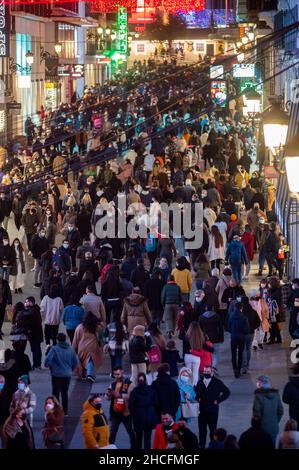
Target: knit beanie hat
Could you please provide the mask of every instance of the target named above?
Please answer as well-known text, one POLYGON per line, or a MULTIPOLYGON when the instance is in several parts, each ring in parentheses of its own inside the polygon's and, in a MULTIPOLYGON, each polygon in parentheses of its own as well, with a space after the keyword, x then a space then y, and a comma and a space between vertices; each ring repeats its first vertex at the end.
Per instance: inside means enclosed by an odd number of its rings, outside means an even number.
POLYGON ((23 375, 18 378, 18 381, 20 381, 24 382, 27 387, 29 383, 29 379, 28 375, 25 374, 23 375))

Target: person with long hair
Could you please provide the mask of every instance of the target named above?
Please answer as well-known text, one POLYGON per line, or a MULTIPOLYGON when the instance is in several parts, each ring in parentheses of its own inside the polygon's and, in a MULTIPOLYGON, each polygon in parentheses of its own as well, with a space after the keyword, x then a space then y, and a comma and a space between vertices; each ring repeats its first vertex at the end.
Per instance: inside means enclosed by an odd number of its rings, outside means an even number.
POLYGON ((4 424, 3 429, 4 449, 17 450, 33 449, 35 448, 34 441, 33 433, 31 428, 26 418, 26 412, 23 408, 17 407, 11 414, 4 424))
POLYGON ((195 277, 196 289, 200 290, 203 286, 204 281, 206 281, 210 276, 211 268, 206 254, 202 253, 200 253, 196 259, 193 268, 195 273, 195 277))
POLYGON ((122 287, 119 277, 119 265, 112 265, 110 269, 107 272, 105 276, 104 281, 102 285, 101 296, 105 306, 107 322, 108 324, 110 321, 111 313, 112 309, 117 312, 121 311, 122 304, 120 299, 121 295, 122 287))
POLYGON ((225 257, 225 247, 223 237, 220 232, 218 226, 214 225, 211 227, 211 231, 209 239, 209 244, 208 257, 211 264, 212 269, 215 267, 219 269, 220 271, 221 260, 222 262, 225 257))
POLYGON ((195 351, 199 352, 203 347, 205 342, 205 338, 203 332, 200 327, 198 322, 192 321, 187 331, 184 341, 185 345, 184 346, 185 352, 184 361, 187 368, 191 370, 193 379, 192 384, 195 385, 197 384, 199 376, 200 362, 200 357, 195 355, 191 351, 195 351))
POLYGON ((24 286, 24 276, 26 272, 25 265, 25 257, 24 250, 20 241, 18 238, 15 238, 12 243, 11 247, 15 250, 15 254, 16 254, 14 262, 11 269, 10 278, 10 289, 15 292, 15 294, 24 292, 21 290, 24 286))
POLYGON ((46 398, 44 406, 45 416, 45 421, 44 426, 42 430, 42 435, 44 444, 47 449, 62 449, 64 446, 64 413, 63 408, 57 399, 54 395, 51 395, 46 398))
POLYGON ((120 311, 112 309, 111 322, 107 325, 105 333, 106 344, 104 347, 104 352, 108 352, 110 356, 111 362, 111 377, 113 377, 113 371, 116 366, 122 368, 122 363, 124 354, 128 351, 128 333, 126 327, 121 323, 120 318, 120 311))
POLYGON ((87 312, 82 323, 76 328, 72 345, 73 348, 77 354, 79 359, 79 363, 78 372, 82 378, 86 377, 92 384, 95 380, 95 372, 100 366, 102 362, 102 355, 98 340, 98 333, 99 321, 92 312, 87 312))
POLYGON ((192 287, 192 277, 190 268, 190 264, 184 256, 182 256, 177 259, 176 266, 171 273, 174 277, 175 282, 177 283, 181 290, 182 300, 188 302, 190 294, 192 287))
POLYGON ((150 372, 148 376, 147 377, 148 383, 150 386, 152 382, 156 377, 157 373, 157 369, 160 364, 162 360, 163 354, 166 348, 166 342, 164 337, 157 323, 153 322, 148 326, 145 336, 149 338, 151 346, 155 346, 159 350, 160 354, 160 361, 154 364, 150 364, 150 372))

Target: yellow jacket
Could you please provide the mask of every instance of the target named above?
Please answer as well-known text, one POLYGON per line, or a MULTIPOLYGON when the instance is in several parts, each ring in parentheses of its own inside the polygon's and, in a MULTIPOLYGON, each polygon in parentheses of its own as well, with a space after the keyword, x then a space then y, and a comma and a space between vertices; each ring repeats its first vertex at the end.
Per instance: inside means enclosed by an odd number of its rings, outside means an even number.
POLYGON ((178 268, 174 268, 171 273, 174 277, 176 282, 179 286, 183 295, 191 292, 192 286, 192 276, 190 270, 186 269, 180 270, 178 268))
MULTIPOLYGON (((243 175, 238 171, 235 176, 235 178, 234 180, 236 185, 241 189, 242 189, 243 177, 243 175)), ((246 171, 244 174, 246 185, 248 184, 250 177, 250 176, 246 171)))
POLYGON ((102 447, 109 445, 109 430, 108 421, 102 409, 97 409, 87 400, 83 406, 83 413, 81 417, 82 429, 85 447, 87 449, 93 449, 97 446, 102 447))

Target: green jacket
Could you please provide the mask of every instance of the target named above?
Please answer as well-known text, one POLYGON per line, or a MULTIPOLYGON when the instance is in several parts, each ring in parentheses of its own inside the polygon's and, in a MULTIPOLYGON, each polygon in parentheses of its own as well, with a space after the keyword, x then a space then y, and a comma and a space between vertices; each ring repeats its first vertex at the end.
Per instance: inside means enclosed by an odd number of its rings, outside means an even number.
POLYGON ((268 432, 272 436, 278 435, 279 429, 279 423, 283 415, 283 406, 277 389, 269 388, 260 388, 255 390, 255 394, 253 406, 253 415, 261 417, 261 427, 264 432, 268 432))
POLYGON ((161 302, 164 307, 167 304, 173 304, 180 305, 181 303, 181 290, 179 286, 173 281, 169 281, 163 288, 162 292, 161 293, 161 302))

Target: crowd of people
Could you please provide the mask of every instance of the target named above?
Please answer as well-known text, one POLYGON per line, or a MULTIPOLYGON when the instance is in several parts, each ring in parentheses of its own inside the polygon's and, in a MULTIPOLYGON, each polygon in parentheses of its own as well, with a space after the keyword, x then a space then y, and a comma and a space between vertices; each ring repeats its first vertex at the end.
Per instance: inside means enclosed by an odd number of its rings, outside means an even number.
POLYGON ((163 66, 146 72, 151 79, 121 78, 98 90, 86 90, 84 97, 47 115, 42 113, 37 126, 28 118, 25 125, 26 145, 15 142, 7 149, 7 157, 2 166, 0 203, 0 335, 6 314, 12 324, 10 334, 11 348, 5 349, 0 367, 0 429, 3 448, 34 448, 34 410, 39 399, 31 389, 30 372, 49 368, 53 393, 45 398, 45 423, 42 431, 44 446, 50 449, 64 447, 64 425, 69 413, 68 393, 72 376, 92 385, 103 371, 106 356, 110 358, 112 383, 104 395, 110 402, 109 420, 104 413, 101 394, 92 393, 83 405, 82 430, 85 448, 116 448, 119 425, 123 424, 133 449, 194 449, 206 447, 209 428, 209 448, 299 448, 299 371, 296 366, 281 398, 289 407, 289 417, 284 432, 279 436, 279 423, 284 413, 280 396, 267 375, 259 375, 254 396, 251 428, 237 438, 218 426, 219 404, 232 397, 229 388, 220 380, 221 346, 230 333, 232 372, 237 380, 249 372, 252 352, 270 344, 282 343, 282 330, 289 312, 289 333, 294 339, 299 337, 299 280, 284 282, 288 250, 275 219, 273 208, 275 189, 255 167, 256 136, 254 130, 242 117, 240 109, 206 111, 211 104, 203 84, 206 77, 205 66, 187 68, 163 66), (163 207, 176 203, 183 215, 187 203, 191 206, 191 223, 194 230, 202 230, 202 245, 191 249, 187 247, 188 235, 176 232, 174 220, 170 220, 170 235, 162 232, 163 207), (19 301, 31 265, 37 296, 28 296, 24 302, 19 301), (122 232, 123 219, 126 224, 145 225, 145 236, 130 237, 122 232), (98 226, 113 219, 116 223, 116 236, 99 236, 98 226), (255 289, 249 292, 246 287, 255 255, 259 266, 255 289), (153 225, 144 224, 141 208, 147 210, 153 225), (189 428, 192 419, 198 420, 198 438, 189 428), (202 207, 203 225, 198 224, 196 207, 202 207), (202 94, 191 92, 201 84, 202 94))

